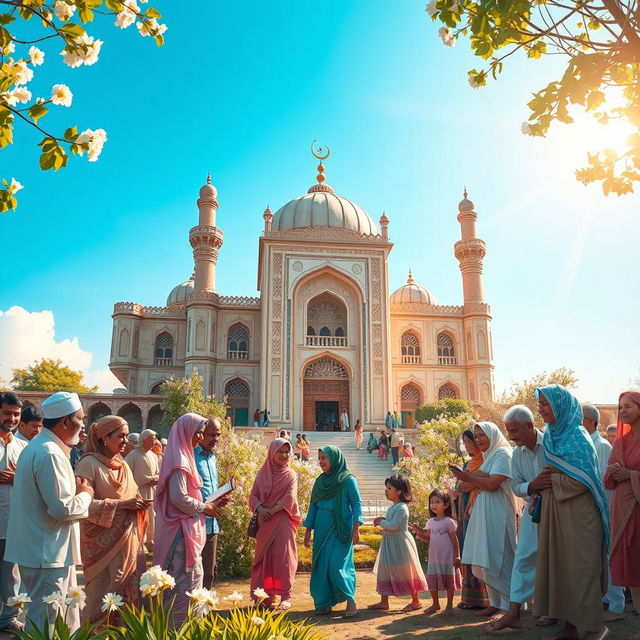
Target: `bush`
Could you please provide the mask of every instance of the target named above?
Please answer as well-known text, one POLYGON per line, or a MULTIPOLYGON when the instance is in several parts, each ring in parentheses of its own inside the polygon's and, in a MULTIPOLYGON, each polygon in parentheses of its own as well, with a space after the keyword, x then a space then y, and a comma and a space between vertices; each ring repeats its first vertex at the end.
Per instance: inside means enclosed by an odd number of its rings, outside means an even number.
POLYGON ((417 423, 430 422, 441 416, 448 417, 454 417, 467 414, 471 414, 473 410, 473 406, 470 401, 452 398, 446 398, 435 402, 427 403, 417 408, 414 415, 417 423))

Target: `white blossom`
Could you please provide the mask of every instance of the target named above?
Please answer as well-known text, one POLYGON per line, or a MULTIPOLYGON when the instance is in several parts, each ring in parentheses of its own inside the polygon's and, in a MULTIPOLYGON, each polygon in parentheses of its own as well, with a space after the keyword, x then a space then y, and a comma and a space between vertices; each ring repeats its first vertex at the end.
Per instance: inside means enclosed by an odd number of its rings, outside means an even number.
POLYGON ((62 21, 66 21, 71 18, 74 14, 76 10, 76 6, 72 4, 67 3, 62 0, 57 0, 54 5, 53 9, 56 17, 62 21))
POLYGON ((226 596, 222 599, 230 601, 235 607, 236 603, 244 599, 244 596, 237 591, 237 590, 226 596))
POLYGON ((35 46, 30 46, 29 53, 30 61, 33 66, 39 66, 43 64, 45 55, 44 52, 35 46))
POLYGON ((89 36, 85 33, 77 38, 75 42, 80 46, 81 50, 77 52, 82 59, 85 65, 89 66, 95 64, 98 60, 99 55, 103 41, 99 40, 94 40, 93 36, 89 36))
POLYGON ((257 616, 253 616, 251 620, 252 623, 258 626, 260 626, 264 624, 266 622, 261 617, 257 616))
POLYGON ((267 592, 262 588, 256 588, 253 592, 253 594, 259 601, 269 598, 269 596, 267 592))
MULTIPOLYGON (((11 182, 8 188, 8 192, 11 194, 15 194, 15 193, 23 188, 23 185, 14 178, 12 178, 11 182)), ((17 596, 17 598, 28 595, 22 593, 17 596)), ((24 600, 24 602, 31 602, 30 598, 24 600)), ((13 605, 9 602, 6 603, 10 606, 19 606, 17 605, 13 605)))
POLYGON ((190 592, 186 592, 186 594, 190 599, 193 609, 194 614, 203 617, 207 615, 212 611, 215 610, 219 602, 219 598, 218 598, 215 590, 209 590, 205 588, 198 588, 190 592))
POLYGON ((425 11, 432 17, 434 16, 437 10, 436 5, 437 4, 436 0, 430 0, 432 1, 427 4, 425 11))
POLYGON ((138 29, 141 36, 146 37, 151 35, 155 36, 162 35, 167 31, 167 25, 158 23, 155 18, 151 18, 146 24, 142 22, 137 22, 136 25, 138 29))
POLYGON ((521 126, 521 132, 526 135, 532 136, 533 135, 533 131, 531 126, 529 122, 523 122, 521 126))
POLYGON ((15 49, 15 46, 13 42, 10 42, 9 44, 5 46, 4 51, 4 55, 8 55, 14 53, 15 49))
POLYGON ((56 591, 51 594, 42 598, 43 602, 51 605, 59 611, 67 604, 65 598, 60 591, 56 591))
POLYGON ((67 107, 71 106, 72 102, 73 96, 68 86, 63 84, 55 84, 52 89, 51 100, 54 105, 66 106, 67 107))
POLYGON ((118 609, 123 606, 124 602, 122 596, 118 594, 110 592, 104 595, 102 599, 102 603, 103 603, 101 608, 103 612, 112 612, 118 609))
MULTIPOLYGON (((142 574, 140 581, 140 590, 144 596, 156 596, 164 590, 168 588, 175 588, 175 579, 167 573, 163 571, 159 565, 154 565, 149 570, 142 574)), ((92 140, 89 144, 89 160, 94 161, 99 153, 92 158, 92 152, 91 145, 97 137, 100 142, 100 150, 102 149, 102 145, 106 139, 106 132, 101 129, 92 132, 92 140)))
POLYGON ((478 78, 479 76, 472 74, 471 73, 468 77, 468 82, 471 87, 475 89, 480 88, 478 87, 483 86, 478 82, 478 78))
POLYGON ((446 27, 441 27, 438 32, 438 33, 442 40, 445 46, 453 47, 455 44, 455 39, 450 30, 446 27))
POLYGON ((31 92, 25 87, 16 87, 6 94, 5 93, 7 102, 11 107, 18 103, 27 103, 31 100, 32 96, 31 92))
POLYGON ((13 68, 12 69, 14 74, 16 86, 23 85, 31 81, 33 77, 33 70, 27 67, 27 63, 23 60, 19 60, 13 64, 13 68))
POLYGON ((120 28, 125 29, 132 25, 135 21, 140 10, 140 9, 135 0, 124 0, 123 4, 123 8, 118 14, 115 23, 116 26, 120 28))
MULTIPOLYGON (((20 609, 22 609, 26 603, 32 602, 31 598, 29 597, 27 593, 20 593, 16 596, 12 596, 7 599, 7 605, 10 607, 14 607, 20 609)), ((9 193, 13 193, 23 187, 12 178, 12 182, 9 188, 9 193), (13 185, 17 185, 17 188, 11 188, 15 186, 13 185)))
POLYGON ((63 62, 68 66, 72 68, 76 68, 82 65, 84 61, 76 51, 70 51, 65 49, 60 53, 63 57, 63 62))
POLYGON ((66 604, 72 608, 77 607, 80 609, 84 608, 86 599, 86 595, 83 589, 76 587, 74 587, 68 590, 66 601, 66 604))

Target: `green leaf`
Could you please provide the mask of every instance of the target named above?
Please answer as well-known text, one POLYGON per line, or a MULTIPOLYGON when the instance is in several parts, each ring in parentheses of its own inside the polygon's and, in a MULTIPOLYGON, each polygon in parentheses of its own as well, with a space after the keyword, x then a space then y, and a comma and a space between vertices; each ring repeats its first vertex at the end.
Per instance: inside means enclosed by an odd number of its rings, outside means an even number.
POLYGON ((76 126, 68 128, 64 133, 64 136, 65 140, 74 141, 77 136, 78 136, 78 131, 76 126))
POLYGON ((605 95, 603 91, 595 90, 590 92, 587 96, 586 103, 586 110, 589 111, 594 109, 598 107, 605 102, 605 95))
POLYGON ((10 24, 15 20, 15 16, 14 16, 7 14, 0 14, 0 25, 6 25, 10 24))
POLYGON ((6 29, 0 26, 0 49, 3 49, 7 46, 12 42, 12 38, 10 32, 6 29))
POLYGON ((39 119, 48 113, 48 109, 42 104, 34 104, 28 109, 28 114, 32 119, 36 124, 39 119))
POLYGON ((145 12, 146 17, 151 18, 161 19, 161 15, 159 11, 154 8, 150 7, 145 12))
POLYGON ((90 9, 86 7, 81 7, 78 13, 80 18, 83 23, 86 23, 92 21, 94 17, 94 13, 90 9))
POLYGON ((73 23, 67 23, 60 27, 60 31, 71 36, 76 37, 83 35, 85 33, 85 29, 81 25, 73 23))

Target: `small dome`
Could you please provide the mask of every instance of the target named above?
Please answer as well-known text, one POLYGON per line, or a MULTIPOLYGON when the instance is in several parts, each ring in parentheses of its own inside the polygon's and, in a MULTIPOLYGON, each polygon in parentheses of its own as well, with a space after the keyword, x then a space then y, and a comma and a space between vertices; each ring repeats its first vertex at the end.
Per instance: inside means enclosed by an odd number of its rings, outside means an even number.
POLYGON ((428 290, 414 282, 411 271, 409 271, 407 282, 391 294, 390 299, 390 304, 424 303, 432 305, 437 305, 435 297, 428 290))
POLYGON ((186 303, 187 297, 189 295, 194 291, 194 281, 193 276, 189 280, 182 283, 173 288, 168 297, 167 300, 166 306, 170 306, 174 304, 182 304, 186 303))
POLYGON ((474 203, 468 198, 468 194, 465 187, 463 196, 463 200, 461 200, 458 206, 459 213, 474 211, 474 203))
POLYGON ((201 199, 208 198, 213 198, 215 199, 217 195, 217 191, 215 187, 211 183, 211 177, 210 172, 207 177, 207 181, 205 185, 200 189, 199 193, 201 199))
POLYGON ((332 189, 323 185, 315 185, 309 192, 288 202, 273 215, 272 230, 281 231, 309 227, 331 227, 347 229, 365 235, 378 235, 379 231, 375 223, 366 211, 353 202, 334 193, 332 189))

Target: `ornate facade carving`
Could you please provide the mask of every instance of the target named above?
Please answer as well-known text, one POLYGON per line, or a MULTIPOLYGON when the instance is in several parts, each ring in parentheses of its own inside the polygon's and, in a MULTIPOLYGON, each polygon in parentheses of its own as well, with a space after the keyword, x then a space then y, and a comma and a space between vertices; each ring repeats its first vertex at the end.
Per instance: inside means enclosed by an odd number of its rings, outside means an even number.
POLYGON ((385 243, 389 241, 383 239, 381 235, 363 235, 356 231, 337 227, 305 227, 282 231, 270 230, 263 235, 267 238, 294 240, 314 240, 326 242, 329 241, 369 244, 375 242, 385 243))
POLYGON ((348 378, 348 373, 344 366, 332 358, 324 357, 310 363, 305 369, 304 374, 304 378, 321 378, 325 379, 340 378, 348 378))

